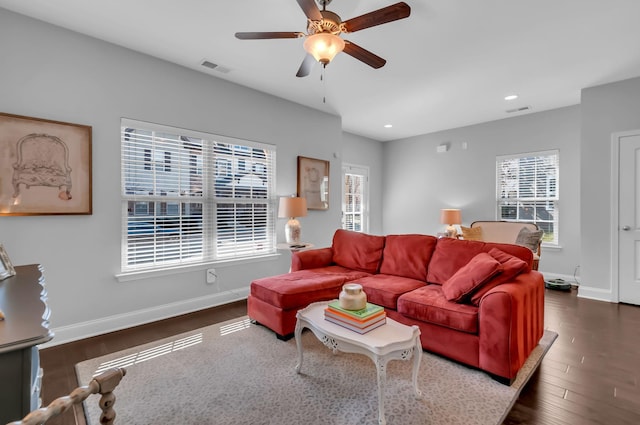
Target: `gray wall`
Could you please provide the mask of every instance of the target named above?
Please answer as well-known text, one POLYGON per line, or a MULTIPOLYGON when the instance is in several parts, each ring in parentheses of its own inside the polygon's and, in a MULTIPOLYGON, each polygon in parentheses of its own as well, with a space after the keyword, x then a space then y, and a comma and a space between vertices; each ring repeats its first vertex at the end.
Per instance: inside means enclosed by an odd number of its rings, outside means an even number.
MULTIPOLYGON (((206 285, 204 268, 127 282, 118 282, 113 276, 119 272, 121 251, 120 156, 120 118, 124 117, 273 144, 277 146, 277 194, 286 195, 296 192, 297 155, 331 160, 331 207, 329 211, 310 211, 308 216, 301 219, 305 239, 319 246, 329 245, 334 230, 340 226, 340 178, 343 135, 339 118, 116 46, 0 9, 0 51, 2 55, 0 73, 0 111, 15 114, 93 126, 93 216, 67 216, 0 217, 0 240, 15 265, 40 263, 45 267, 52 326, 57 333, 54 343, 120 328, 225 302, 246 296, 248 284, 254 278, 287 272, 290 252, 248 265, 243 263, 218 264, 219 284, 206 285)), ((283 239, 284 220, 277 220, 278 239, 283 239)))
POLYGON ((618 282, 612 282, 611 245, 611 229, 612 223, 610 199, 612 178, 611 161, 612 133, 640 129, 640 77, 605 85, 583 89, 581 105, 582 113, 581 186, 581 246, 582 246, 580 295, 585 297, 615 301, 612 288, 618 282))
POLYGON ((420 233, 435 234, 445 229, 439 221, 440 208, 461 208, 463 224, 468 225, 475 220, 496 220, 496 179, 495 170, 496 156, 556 149, 560 150, 560 229, 558 249, 544 248, 539 267, 543 272, 572 278, 576 266, 580 264, 580 237, 579 181, 580 107, 574 106, 531 114, 384 143, 383 228, 385 233, 420 233), (436 147, 448 143, 449 151, 437 154, 436 147), (463 142, 467 143, 467 149, 463 149, 463 142))

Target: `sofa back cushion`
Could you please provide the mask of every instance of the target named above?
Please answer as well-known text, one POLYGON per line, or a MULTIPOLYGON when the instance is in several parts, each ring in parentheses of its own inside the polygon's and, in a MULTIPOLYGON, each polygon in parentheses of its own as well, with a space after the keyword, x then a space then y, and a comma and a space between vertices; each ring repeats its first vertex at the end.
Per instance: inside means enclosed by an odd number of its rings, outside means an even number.
POLYGON ((437 243, 437 238, 429 235, 409 234, 404 235, 388 235, 385 242, 380 273, 385 274, 410 278, 427 282, 427 268, 437 243))
POLYGON ((372 235, 340 229, 334 233, 332 248, 333 250, 333 262, 344 267, 370 273, 376 273, 379 268, 385 243, 385 237, 372 235))
POLYGON ((434 283, 442 285, 462 267, 466 265, 473 257, 482 252, 489 252, 492 248, 496 248, 523 260, 530 269, 533 259, 533 253, 527 248, 518 245, 494 243, 475 241, 460 240, 449 238, 440 238, 438 241, 430 262, 428 267, 427 280, 430 283, 434 283))

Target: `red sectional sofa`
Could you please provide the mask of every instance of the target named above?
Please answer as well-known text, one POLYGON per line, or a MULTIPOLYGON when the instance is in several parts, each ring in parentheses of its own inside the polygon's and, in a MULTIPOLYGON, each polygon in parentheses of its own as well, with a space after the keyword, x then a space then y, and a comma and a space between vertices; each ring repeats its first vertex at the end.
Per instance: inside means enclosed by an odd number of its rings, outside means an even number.
POLYGON ((533 252, 522 246, 445 238, 414 234, 378 236, 339 230, 334 235, 331 247, 292 253, 291 273, 253 280, 248 301, 248 317, 275 331, 279 338, 288 339, 294 331, 297 311, 316 301, 336 299, 344 282, 356 281, 362 285, 369 302, 384 306, 388 316, 400 323, 420 326, 422 347, 426 350, 487 372, 502 383, 510 384, 523 364, 542 336, 544 325, 544 282, 541 273, 531 270, 533 252))

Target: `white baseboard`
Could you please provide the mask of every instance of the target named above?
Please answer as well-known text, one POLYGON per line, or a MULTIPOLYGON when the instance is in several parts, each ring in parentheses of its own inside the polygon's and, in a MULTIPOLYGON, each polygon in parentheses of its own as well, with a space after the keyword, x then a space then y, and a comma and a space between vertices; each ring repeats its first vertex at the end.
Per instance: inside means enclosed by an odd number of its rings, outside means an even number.
POLYGON ((577 285, 578 289, 578 297, 583 298, 591 299, 599 301, 611 302, 615 302, 611 291, 606 289, 598 288, 587 287, 579 284, 576 280, 574 276, 551 273, 546 273, 546 271, 543 275, 545 280, 556 279, 562 279, 566 282, 572 285, 577 285))
POLYGON ((579 286, 578 291, 578 297, 590 299, 599 301, 614 302, 612 291, 607 289, 579 286))
POLYGON ((561 279, 568 283, 572 284, 573 285, 577 285, 577 283, 574 277, 575 276, 570 275, 558 274, 554 273, 542 272, 543 275, 545 280, 556 279, 561 279))
POLYGON ((248 298, 249 287, 245 287, 202 297, 154 307, 75 324, 51 329, 56 336, 49 342, 38 346, 42 349, 82 339, 132 327, 184 314, 248 298))

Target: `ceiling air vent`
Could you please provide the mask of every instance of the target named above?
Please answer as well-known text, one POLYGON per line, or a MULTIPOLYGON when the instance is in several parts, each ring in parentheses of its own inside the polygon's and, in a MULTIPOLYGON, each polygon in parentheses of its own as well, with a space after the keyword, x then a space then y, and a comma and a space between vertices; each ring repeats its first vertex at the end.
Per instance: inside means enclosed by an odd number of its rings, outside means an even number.
POLYGON ((531 107, 529 106, 522 106, 522 107, 511 109, 506 110, 507 113, 522 112, 526 111, 531 110, 531 107))
POLYGON ((202 66, 212 69, 214 69, 219 66, 218 65, 209 61, 205 60, 204 59, 201 63, 202 66))
POLYGON ((229 73, 232 70, 214 63, 207 60, 202 60, 201 65, 205 67, 225 74, 229 73))

